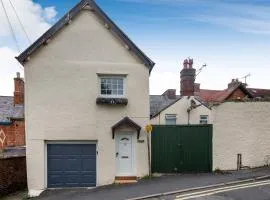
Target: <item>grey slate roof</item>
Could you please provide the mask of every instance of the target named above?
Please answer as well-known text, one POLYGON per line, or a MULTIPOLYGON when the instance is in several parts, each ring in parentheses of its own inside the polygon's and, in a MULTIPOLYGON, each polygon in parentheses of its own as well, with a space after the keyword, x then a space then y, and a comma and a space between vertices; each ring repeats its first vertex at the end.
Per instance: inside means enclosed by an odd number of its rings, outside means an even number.
POLYGON ((3 150, 2 155, 0 152, 0 159, 3 158, 19 157, 25 157, 26 155, 26 148, 25 146, 22 146, 18 147, 7 147, 3 150))
POLYGON ((16 119, 20 119, 24 118, 24 106, 22 105, 15 105, 14 107, 14 97, 10 96, 0 96, 0 122, 10 122, 10 118, 16 119))
POLYGON ((174 103, 181 99, 181 98, 178 94, 175 99, 170 99, 165 95, 150 95, 150 117, 152 118, 162 111, 163 110, 167 108, 174 103))
MULTIPOLYGON (((152 118, 159 114, 162 111, 166 109, 175 103, 182 98, 180 95, 176 95, 176 98, 174 99, 170 99, 165 95, 150 95, 150 118, 152 118)), ((211 109, 207 104, 198 98, 197 97, 193 97, 198 101, 199 101, 201 105, 205 106, 206 108, 211 109)))
POLYGON ((96 4, 94 0, 82 0, 66 14, 54 25, 47 31, 29 47, 17 57, 15 58, 22 64, 23 64, 28 61, 27 60, 29 56, 42 46, 47 43, 48 39, 52 38, 55 34, 69 23, 69 21, 73 19, 81 10, 87 6, 90 6, 91 8, 97 16, 101 18, 110 28, 110 30, 116 34, 122 40, 124 44, 128 45, 131 51, 135 53, 143 62, 149 69, 150 73, 155 64, 150 58, 145 55, 143 51, 141 51, 129 37, 110 19, 100 7, 96 4))

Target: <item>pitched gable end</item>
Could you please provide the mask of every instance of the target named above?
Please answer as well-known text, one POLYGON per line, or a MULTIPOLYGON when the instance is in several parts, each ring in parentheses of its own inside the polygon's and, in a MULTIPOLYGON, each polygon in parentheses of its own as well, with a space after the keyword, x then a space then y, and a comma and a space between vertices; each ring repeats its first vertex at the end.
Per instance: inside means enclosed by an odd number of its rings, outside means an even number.
POLYGON ((86 8, 86 6, 89 6, 92 11, 108 26, 113 33, 117 35, 128 48, 130 51, 134 52, 137 57, 149 68, 150 73, 155 64, 152 60, 143 53, 143 51, 138 48, 131 40, 104 12, 95 2, 94 0, 82 0, 66 14, 54 25, 47 31, 38 39, 16 58, 22 65, 27 62, 32 54, 44 45, 46 45, 51 38, 66 25, 70 23, 71 20, 75 18, 82 9, 86 8))

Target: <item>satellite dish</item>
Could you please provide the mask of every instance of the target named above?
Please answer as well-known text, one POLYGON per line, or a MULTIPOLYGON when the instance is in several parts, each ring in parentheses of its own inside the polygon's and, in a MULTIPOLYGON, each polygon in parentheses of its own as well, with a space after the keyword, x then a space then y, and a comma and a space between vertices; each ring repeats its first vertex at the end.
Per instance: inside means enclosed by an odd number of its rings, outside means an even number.
POLYGON ((193 99, 189 102, 191 103, 191 108, 195 108, 197 106, 195 101, 193 99))

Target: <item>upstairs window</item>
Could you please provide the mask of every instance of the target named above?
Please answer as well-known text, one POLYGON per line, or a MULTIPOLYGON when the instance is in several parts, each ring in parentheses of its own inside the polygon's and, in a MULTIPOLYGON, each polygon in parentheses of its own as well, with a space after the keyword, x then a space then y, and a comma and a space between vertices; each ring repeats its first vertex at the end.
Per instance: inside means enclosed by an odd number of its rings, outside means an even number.
POLYGON ((176 118, 177 120, 176 114, 166 114, 165 117, 165 124, 168 125, 175 125, 176 123, 176 118))
POLYGON ((114 76, 103 76, 105 77, 100 77, 100 92, 101 96, 106 97, 123 97, 124 95, 124 77, 114 76))
POLYGON ((208 124, 208 115, 200 115, 200 124, 208 124))

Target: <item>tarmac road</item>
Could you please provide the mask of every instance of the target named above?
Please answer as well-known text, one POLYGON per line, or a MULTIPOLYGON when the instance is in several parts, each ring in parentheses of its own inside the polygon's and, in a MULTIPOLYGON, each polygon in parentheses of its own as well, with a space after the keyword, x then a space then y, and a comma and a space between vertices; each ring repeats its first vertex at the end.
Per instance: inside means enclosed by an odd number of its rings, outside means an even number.
POLYGON ((172 195, 149 199, 147 200, 270 200, 270 180, 264 180, 262 181, 258 181, 251 183, 246 183, 238 184, 234 186, 225 186, 213 189, 207 189, 198 191, 172 195))

